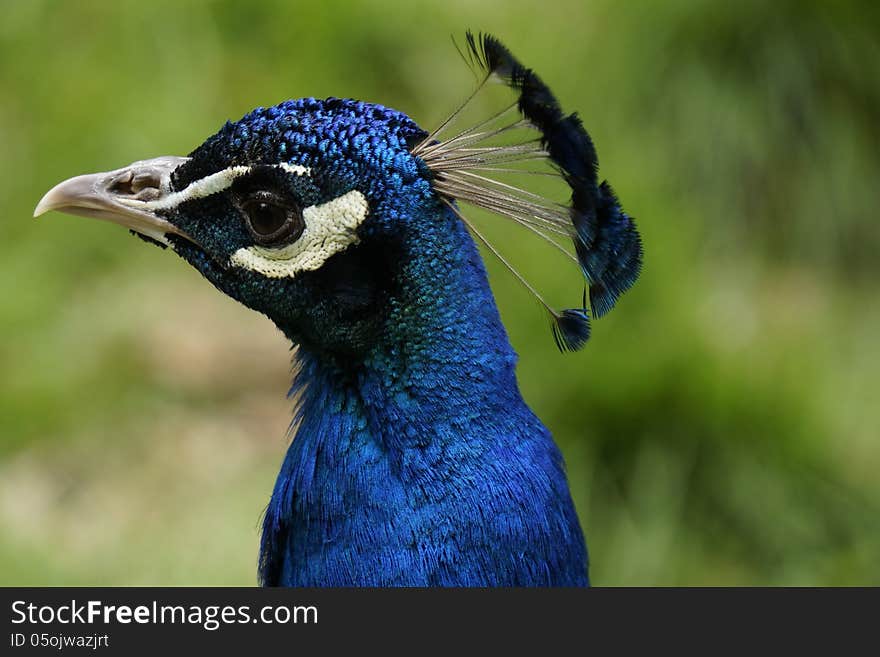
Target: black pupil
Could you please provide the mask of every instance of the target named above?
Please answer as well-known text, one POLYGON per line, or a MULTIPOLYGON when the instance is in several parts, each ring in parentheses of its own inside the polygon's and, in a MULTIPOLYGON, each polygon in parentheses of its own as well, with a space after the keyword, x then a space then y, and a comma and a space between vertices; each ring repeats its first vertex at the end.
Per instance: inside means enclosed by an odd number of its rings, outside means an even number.
POLYGON ((286 209, 278 205, 264 201, 255 201, 248 204, 246 208, 251 227, 257 234, 266 236, 274 234, 283 227, 287 219, 287 213, 286 209))

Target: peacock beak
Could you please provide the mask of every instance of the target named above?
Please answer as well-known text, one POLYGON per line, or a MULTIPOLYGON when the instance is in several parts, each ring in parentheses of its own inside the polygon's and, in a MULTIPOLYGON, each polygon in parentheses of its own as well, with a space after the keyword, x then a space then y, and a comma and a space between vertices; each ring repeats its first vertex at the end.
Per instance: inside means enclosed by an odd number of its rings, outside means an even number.
POLYGON ((100 219, 119 224, 165 245, 170 244, 165 235, 175 234, 191 240, 187 234, 156 213, 162 207, 162 200, 172 194, 171 173, 189 158, 171 156, 165 156, 148 160, 140 161, 114 171, 82 175, 61 182, 44 195, 34 210, 34 218, 56 209, 64 213, 100 219))

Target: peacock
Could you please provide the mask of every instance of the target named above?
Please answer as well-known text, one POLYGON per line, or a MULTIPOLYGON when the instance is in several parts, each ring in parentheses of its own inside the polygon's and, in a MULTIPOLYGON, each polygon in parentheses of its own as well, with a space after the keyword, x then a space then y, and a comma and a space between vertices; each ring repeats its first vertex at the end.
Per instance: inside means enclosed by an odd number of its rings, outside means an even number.
POLYGON ((147 242, 175 252, 222 292, 270 319, 297 348, 290 397, 296 401, 290 442, 263 519, 257 578, 265 586, 589 586, 585 538, 570 495, 563 459, 549 432, 521 398, 515 373, 516 359, 492 295, 477 243, 499 259, 545 308, 558 349, 575 352, 589 340, 591 318, 602 317, 637 279, 643 258, 639 233, 607 183, 598 181, 596 151, 577 114, 564 114, 549 88, 492 35, 467 33, 460 53, 478 77, 477 89, 433 131, 425 131, 403 113, 380 105, 340 98, 288 100, 227 123, 186 157, 157 157, 108 172, 74 177, 52 188, 35 207, 35 217, 52 210, 116 222, 147 242), (462 205, 475 206, 512 222, 570 259, 583 277, 574 307, 559 311, 548 303, 464 212, 462 205), (501 108, 476 121, 464 119, 489 81, 510 95, 501 108), (560 202, 531 182, 558 184, 566 198, 560 202))

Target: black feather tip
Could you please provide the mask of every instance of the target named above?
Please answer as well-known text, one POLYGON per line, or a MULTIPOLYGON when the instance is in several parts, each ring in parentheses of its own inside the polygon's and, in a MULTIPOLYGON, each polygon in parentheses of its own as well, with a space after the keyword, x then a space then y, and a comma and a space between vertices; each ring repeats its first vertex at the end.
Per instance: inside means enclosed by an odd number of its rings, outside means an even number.
POLYGON ((559 313, 551 314, 551 326, 556 344, 561 352, 571 352, 579 350, 586 344, 590 335, 590 321, 586 309, 566 309, 559 313))
POLYGON ((591 139, 576 114, 565 115, 554 95, 533 71, 520 64, 500 42, 489 34, 478 35, 468 32, 466 38, 470 62, 477 64, 486 75, 496 75, 519 93, 518 106, 520 113, 540 131, 543 146, 571 189, 570 217, 574 228, 574 242, 577 258, 589 288, 590 304, 596 317, 601 317, 613 308, 619 296, 633 285, 640 273, 643 253, 640 238, 634 222, 623 210, 609 185, 597 181, 598 159, 591 139))

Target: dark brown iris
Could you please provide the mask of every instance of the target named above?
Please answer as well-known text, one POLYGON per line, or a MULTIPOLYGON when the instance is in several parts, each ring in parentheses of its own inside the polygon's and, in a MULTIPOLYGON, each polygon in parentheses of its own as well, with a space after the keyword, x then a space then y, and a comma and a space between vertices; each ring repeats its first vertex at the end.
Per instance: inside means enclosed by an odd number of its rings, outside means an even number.
POLYGON ((301 235, 305 227, 300 208, 272 194, 264 192, 257 192, 242 201, 240 207, 246 219, 249 231, 259 244, 270 245, 293 241, 301 235))

